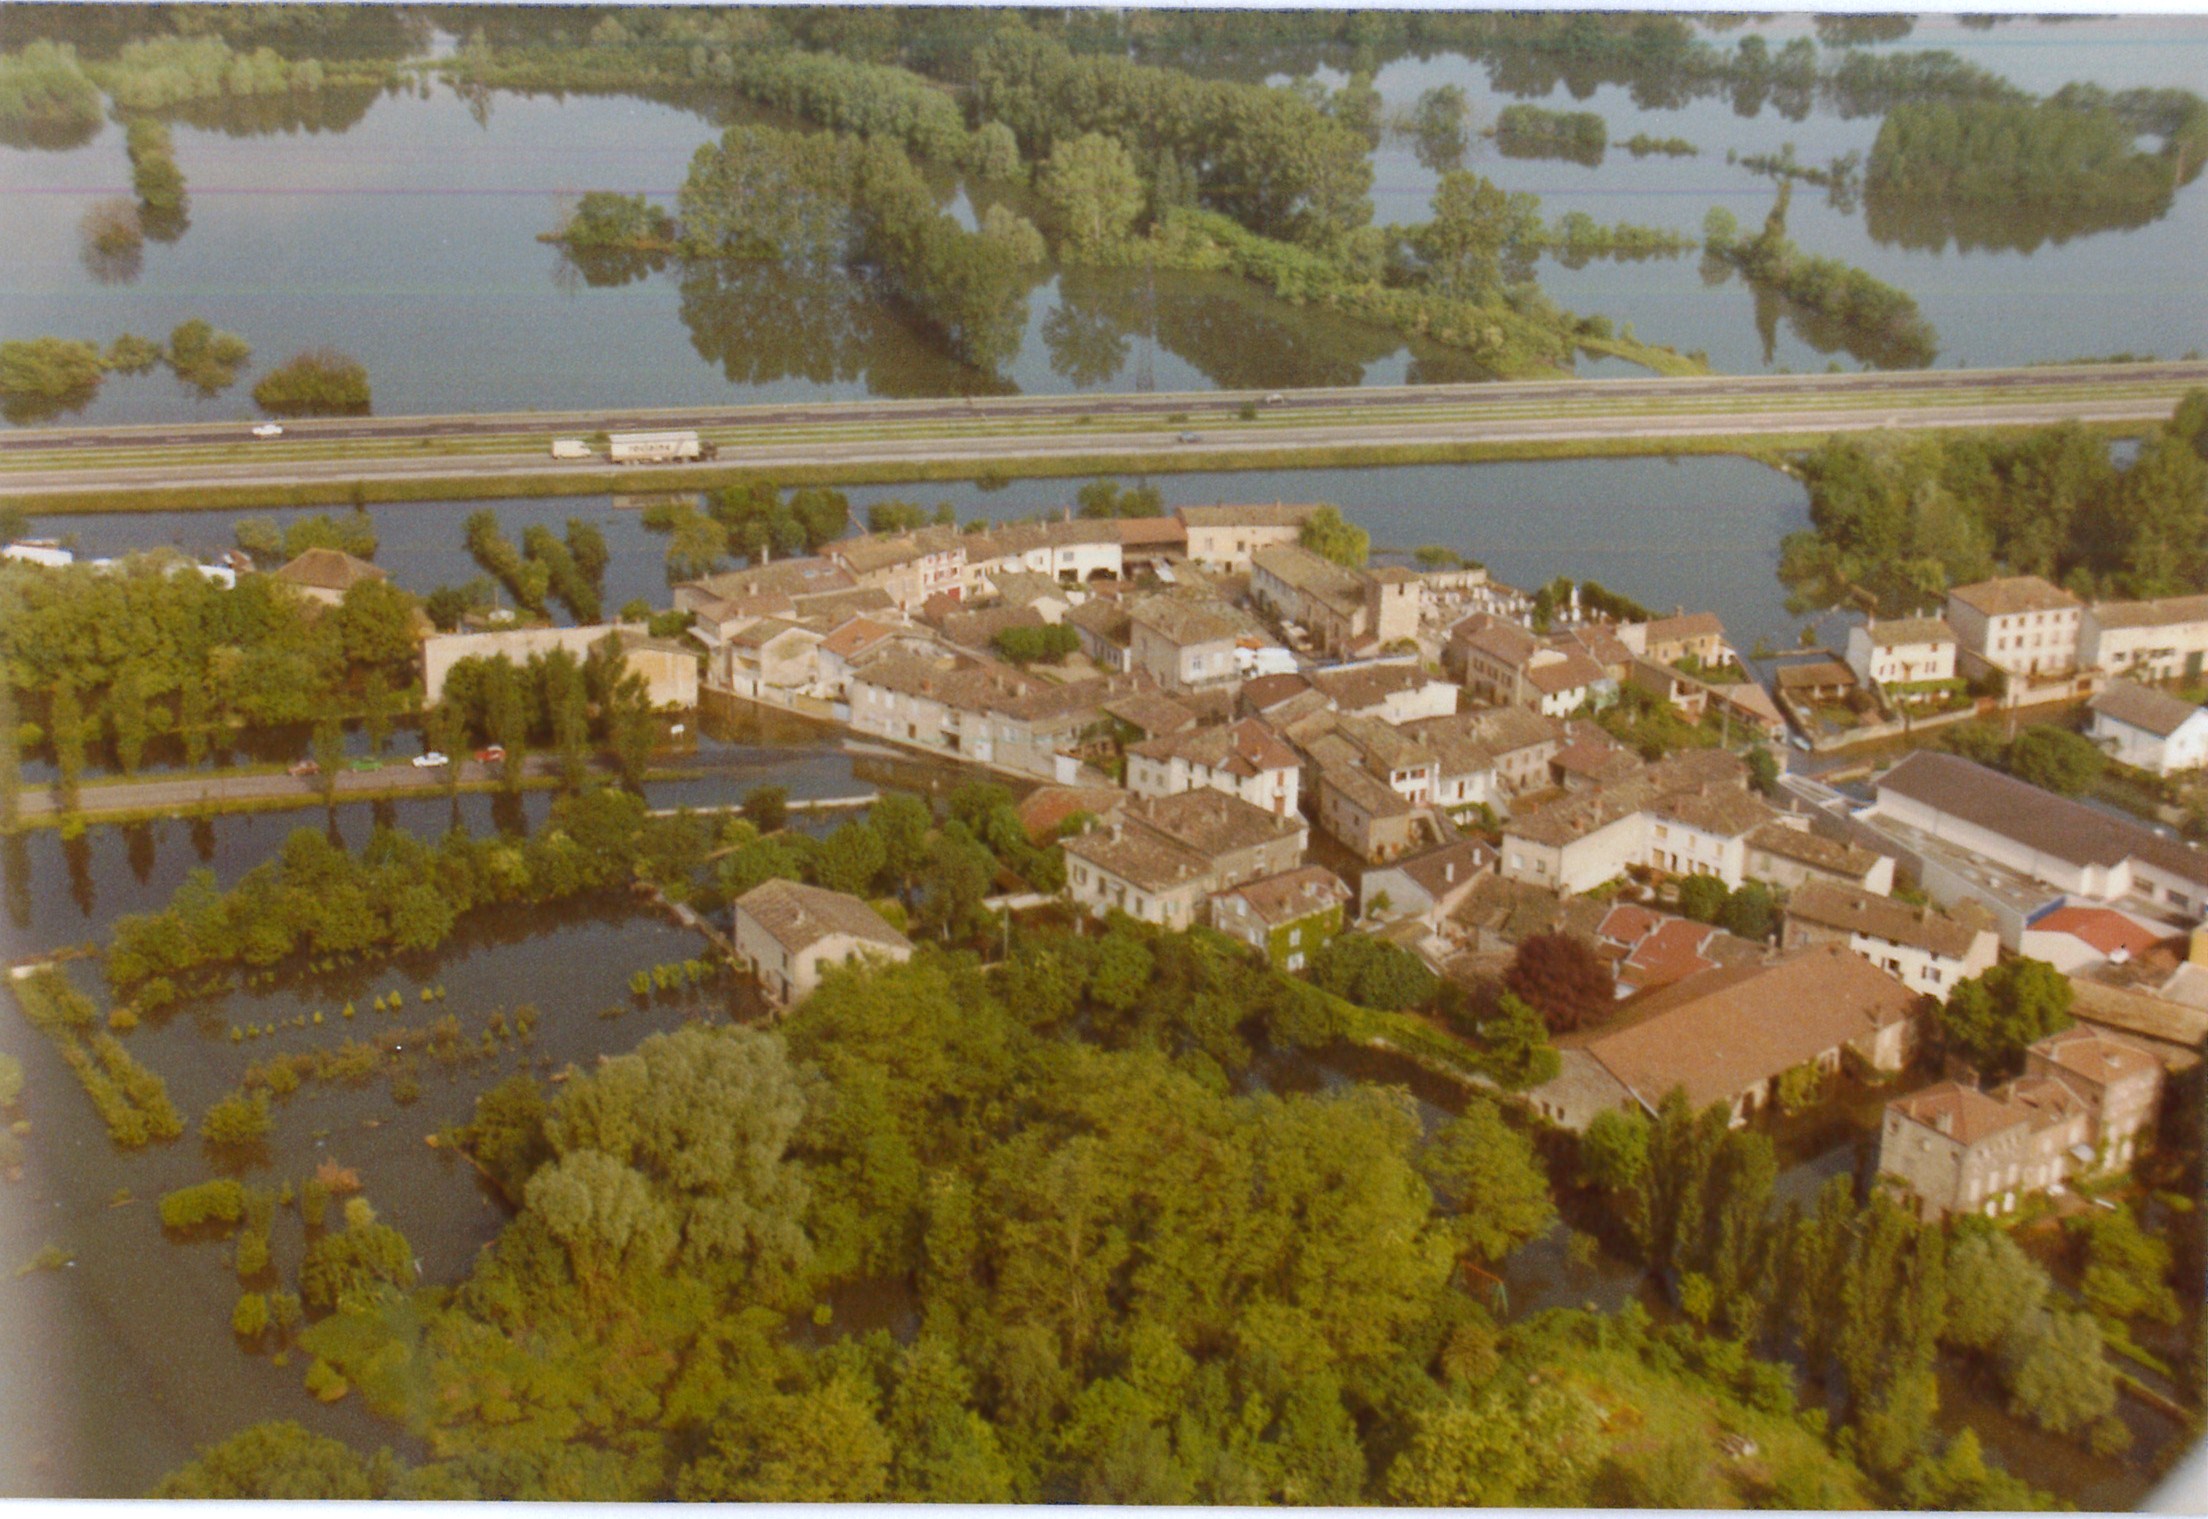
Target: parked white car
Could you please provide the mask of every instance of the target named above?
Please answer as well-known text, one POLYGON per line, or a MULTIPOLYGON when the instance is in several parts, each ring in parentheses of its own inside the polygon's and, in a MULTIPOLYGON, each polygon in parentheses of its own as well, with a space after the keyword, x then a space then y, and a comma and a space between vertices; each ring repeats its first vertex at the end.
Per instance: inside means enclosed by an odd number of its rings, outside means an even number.
POLYGON ((280 424, 270 422, 254 426, 251 430, 252 435, 257 438, 273 438, 282 436, 284 431, 280 424))
POLYGON ((450 763, 448 757, 441 752, 433 750, 415 757, 412 761, 413 767, 425 769, 442 767, 450 763))

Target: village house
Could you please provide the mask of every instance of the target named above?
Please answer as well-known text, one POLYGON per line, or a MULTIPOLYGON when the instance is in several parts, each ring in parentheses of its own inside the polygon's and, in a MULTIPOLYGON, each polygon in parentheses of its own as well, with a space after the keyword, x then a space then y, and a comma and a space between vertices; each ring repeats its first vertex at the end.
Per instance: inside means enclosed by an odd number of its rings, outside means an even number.
POLYGON ((893 535, 868 535, 835 541, 824 548, 825 557, 848 573, 858 586, 884 591, 899 609, 910 612, 938 594, 963 599, 965 588, 966 545, 964 536, 951 526, 936 526, 893 535))
POLYGON ((1016 812, 1028 841, 1040 847, 1057 842, 1061 832, 1077 826, 1083 819, 1093 825, 1110 823, 1130 798, 1128 793, 1118 787, 1045 784, 1035 788, 1016 805, 1016 812))
POLYGON ((1606 1106, 1637 1106, 1652 1113, 1673 1089, 1682 1090, 1696 1111, 1721 1103, 1737 1125, 1770 1104, 1779 1076, 1803 1066, 1834 1073, 1850 1060, 1877 1072, 1900 1072, 1914 1051, 1922 998, 1842 945, 1828 943, 1770 961, 1705 971, 1644 994, 1627 1004, 1623 1022, 1569 1042, 1611 1082, 1617 1100, 1604 1104, 1601 1083, 1578 1071, 1527 1094, 1535 1110, 1568 1127, 1582 1129, 1606 1106))
POLYGON ((2014 1211, 2021 1195, 2058 1189, 2071 1177, 2128 1168, 2147 1139, 2158 1112, 2164 1076, 2162 1063, 2135 1043, 2102 1031, 2077 1026, 2027 1046, 2025 1074, 1989 1093, 1951 1080, 1888 1104, 1881 1129, 1879 1176, 1912 1198, 1927 1221, 1963 1211, 1995 1216, 2014 1211))
POLYGON ((1261 549, 1252 554, 1250 570, 1251 599, 1282 621, 1302 626, 1319 648, 1338 656, 1415 640, 1418 630, 1419 578, 1411 571, 1388 567, 1366 570, 1349 570, 1292 542, 1261 549))
POLYGON ((2109 601, 2086 606, 2079 623, 2078 662, 2084 668, 2095 668, 2145 681, 2199 681, 2208 652, 2208 595, 2189 595, 2139 601, 2109 601))
POLYGON ((1640 865, 1670 873, 1711 875, 1735 888, 1747 877, 1748 836, 1777 815, 1747 790, 1745 766, 1725 750, 1686 750, 1637 769, 1620 780, 1565 796, 1529 812, 1517 812, 1504 829, 1501 871, 1506 878, 1536 884, 1567 895, 1588 891, 1640 865))
POLYGON ((1163 515, 1157 517, 1116 519, 1111 525, 1116 529, 1122 549, 1121 575, 1143 572, 1153 573, 1187 557, 1187 528, 1178 515, 1163 515))
POLYGON ((1299 816, 1281 817, 1208 787, 1163 798, 1131 798, 1107 824, 1061 842, 1067 864, 1067 891, 1075 904, 1095 918, 1114 910, 1176 931, 1197 923, 1205 898, 1214 892, 1290 869, 1300 862, 1308 833, 1299 816))
POLYGON ((610 638, 621 655, 625 671, 644 679, 647 699, 655 709, 695 708, 700 687, 697 650, 676 641, 651 639, 641 625, 595 624, 578 627, 526 627, 487 632, 433 634, 422 641, 424 706, 433 706, 443 699, 444 688, 454 666, 466 659, 506 658, 517 667, 556 650, 566 652, 580 664, 610 638))
POLYGON ((1211 926, 1259 951, 1274 968, 1290 972, 1301 971, 1316 952, 1342 928, 1349 889, 1328 870, 1312 864, 1215 892, 1209 899, 1211 926))
POLYGON ((365 560, 333 548, 317 547, 306 550, 272 573, 271 579, 287 586, 308 600, 323 606, 338 606, 353 585, 368 581, 387 581, 389 577, 386 571, 365 560))
POLYGON ((1844 702, 1860 688, 1855 672, 1844 663, 1827 659, 1779 666, 1775 672, 1776 685, 1782 698, 1795 704, 1799 713, 1817 705, 1844 702))
POLYGON ((1260 719, 1248 718, 1227 725, 1183 729, 1134 744, 1126 748, 1126 787, 1140 797, 1163 797, 1203 787, 1221 791, 1282 817, 1298 814, 1301 766, 1299 755, 1260 719))
POLYGON ((1637 903, 1620 903, 1608 910, 1593 934, 1598 952, 1611 965, 1617 996, 1622 999, 1681 981, 1711 969, 1764 963, 1772 957, 1769 946, 1741 938, 1713 926, 1656 911, 1637 903))
POLYGON ((1714 612, 1700 612, 1655 619, 1641 624, 1623 624, 1617 630, 1617 636, 1629 651, 1662 665, 1679 665, 1690 660, 1696 668, 1708 670, 1735 662, 1721 622, 1714 612))
POLYGON ((838 715, 848 720, 847 700, 850 672, 874 658, 893 651, 930 656, 938 652, 923 631, 880 621, 869 616, 854 616, 837 625, 814 651, 819 687, 823 693, 847 707, 838 715))
POLYGON ((860 733, 1047 780, 1073 782, 1081 767, 1072 751, 1109 728, 1102 704, 1128 691, 1126 681, 1110 677, 1055 685, 993 661, 951 655, 930 659, 896 652, 870 661, 852 673, 849 683, 850 725, 860 733))
POLYGON ((2165 942, 2178 937, 2176 930, 2109 907, 2067 904, 2033 920, 2023 932, 2018 953, 2045 962, 2068 976, 2108 965, 2126 965, 2165 942))
POLYGON ((1748 856, 1743 869, 1747 877, 1789 891, 1813 882, 1827 883, 1882 897, 1893 890, 1894 859, 1863 847, 1811 832, 1806 818, 1782 814, 1747 836, 1748 856))
POLYGON ((794 614, 800 603, 814 597, 858 590, 858 582, 840 565, 825 557, 812 556, 767 562, 739 570, 722 572, 673 586, 674 608, 690 612, 701 621, 714 620, 731 612, 740 615, 794 614), (755 598, 767 598, 752 607, 755 598))
POLYGON ((784 1009, 800 1003, 816 989, 826 968, 872 960, 902 963, 912 957, 913 945, 865 902, 856 897, 780 878, 765 882, 737 899, 731 911, 736 952, 751 966, 768 1001, 784 1009))
POLYGON ((1234 649, 1239 627, 1223 610, 1195 599, 1161 595, 1141 598, 1127 607, 1131 668, 1147 673, 1169 691, 1198 689, 1233 683, 1237 677, 1234 649))
MULTIPOLYGON (((1988 895, 1981 863, 2079 902, 2113 904, 2132 897, 2142 905, 2197 918, 2208 909, 2208 855, 2182 842, 2164 838, 2142 825, 2061 797, 1954 755, 1919 749, 1875 781, 1876 804, 1857 819, 1895 843, 1898 853, 1913 860, 1926 892, 1941 905, 1988 895)), ((2002 910, 2002 903, 1987 900, 2003 920, 2003 942, 2014 947, 2028 911, 2002 910)))
POLYGON ((722 641, 709 661, 707 685, 713 690, 751 700, 787 705, 801 692, 809 692, 820 684, 818 650, 827 635, 817 629, 781 618, 762 618, 744 627, 722 641))
POLYGON ((2081 604, 2076 597, 2037 576, 2017 576, 1979 582, 1949 589, 1944 619, 1955 633, 1966 673, 1990 667, 2015 675, 2065 674, 2079 667, 2081 604))
POLYGON ((2208 710, 2154 688, 2119 679, 2091 697, 2089 736, 2118 762, 2161 775, 2198 771, 2208 762, 2208 710))
POLYGON ((1319 509, 1316 505, 1274 504, 1191 506, 1179 508, 1175 514, 1183 527, 1186 559, 1210 571, 1231 574, 1248 573, 1254 553, 1264 548, 1297 543, 1306 520, 1319 509))
POLYGON ((1133 626, 1128 605, 1117 597, 1099 595, 1069 609, 1062 619, 1065 624, 1074 628, 1083 654, 1102 669, 1122 674, 1132 669, 1133 626))
POLYGON ((1590 705, 1604 707, 1616 698, 1617 682, 1599 661, 1576 642, 1567 646, 1543 641, 1521 626, 1477 613, 1454 628, 1444 651, 1444 663, 1478 703, 1489 705, 1523 705, 1553 717, 1563 717, 1590 705))
POLYGON ((1985 973, 1998 959, 1999 943, 1993 917, 1975 904, 1960 904, 1951 915, 1926 906, 1911 906, 1885 895, 1819 881, 1801 885, 1791 892, 1783 913, 1782 946, 1792 949, 1827 943, 1842 943, 1919 992, 1945 1000, 1960 982, 1985 973))
POLYGON ((1416 920, 1435 933, 1467 899, 1480 879, 1494 872, 1497 856, 1491 846, 1476 838, 1457 838, 1363 871, 1358 886, 1360 916, 1388 922, 1416 920))
POLYGON ((1374 661, 1312 671, 1307 679, 1311 687, 1323 693, 1340 714, 1372 718, 1394 725, 1408 724, 1420 719, 1449 716, 1457 711, 1459 691, 1454 684, 1431 677, 1413 661, 1374 661))
POLYGON ((1418 844, 1421 808, 1355 763, 1320 766, 1316 784, 1317 820, 1321 829, 1365 861, 1386 861, 1408 852, 1418 844))
POLYGON ((1124 565, 1123 537, 1117 522, 1071 519, 1059 522, 1014 523, 962 536, 966 581, 970 594, 1008 574, 1029 573, 1045 576, 1062 584, 1082 584, 1092 580, 1121 578, 1124 565))
POLYGON ((1958 642, 1955 632, 1943 618, 1931 617, 1879 620, 1875 618, 1849 628, 1845 662, 1862 684, 1879 687, 1904 686, 1955 679, 1958 642))

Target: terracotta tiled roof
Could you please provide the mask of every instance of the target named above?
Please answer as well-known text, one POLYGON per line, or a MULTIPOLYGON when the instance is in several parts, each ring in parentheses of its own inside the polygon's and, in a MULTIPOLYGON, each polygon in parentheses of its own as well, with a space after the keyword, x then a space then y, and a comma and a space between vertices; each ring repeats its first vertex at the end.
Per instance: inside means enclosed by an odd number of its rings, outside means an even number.
POLYGON ((1652 620, 1645 625, 1645 641, 1650 645, 1716 636, 1722 640, 1725 636, 1721 621, 1715 612, 1704 611, 1652 620))
POLYGON ((1204 788, 1162 798, 1129 800, 1120 811, 1118 824, 1065 840, 1063 851, 1147 890, 1168 890, 1210 874, 1221 857, 1304 833, 1300 819, 1281 818, 1225 793, 1204 788))
POLYGON ((1668 986, 1717 967, 1718 962, 1703 953, 1704 948, 1719 932, 1711 926, 1679 918, 1667 918, 1632 946, 1618 968, 1618 979, 1642 991, 1668 986))
POLYGON ((1965 903, 1955 916, 1853 888, 1812 880, 1795 889, 1787 899, 1786 916, 1835 931, 1863 935, 1951 959, 1966 958, 1982 933, 1993 930, 1992 917, 1973 903, 1965 903))
POLYGON ((952 528, 944 526, 891 535, 867 535, 830 544, 826 553, 856 576, 878 572, 933 555, 956 551, 963 558, 966 546, 963 537, 952 528))
POLYGON ((1497 857, 1495 851, 1481 839, 1458 838, 1395 860, 1388 868, 1405 874, 1437 902, 1450 893, 1468 885, 1494 868, 1497 857))
POLYGON ((2029 1050, 2045 1055, 2060 1073, 2100 1086, 2153 1069, 2157 1064, 2155 1057, 2140 1047, 2114 1035, 2090 1028, 2075 1027, 2035 1042, 2029 1050))
POLYGON ((389 579, 386 571, 366 561, 334 548, 318 547, 306 550, 273 573, 275 579, 298 586, 341 593, 364 581, 380 581, 389 579))
POLYGON ((1171 732, 1130 746, 1127 753, 1165 762, 1178 757, 1186 763, 1247 779, 1266 772, 1294 770, 1301 764, 1296 752, 1259 719, 1251 718, 1229 725, 1171 732))
POLYGON ((911 949, 910 943, 866 903, 852 896, 786 880, 769 880, 736 900, 736 909, 756 922, 782 947, 794 954, 835 935, 844 935, 889 947, 911 949))
POLYGON ((824 558, 818 556, 777 561, 764 565, 712 575, 686 584, 715 599, 733 601, 760 594, 796 596, 854 589, 856 582, 846 570, 824 558))
POLYGON ((1748 842, 1753 848, 1818 869, 1859 879, 1872 869, 1880 857, 1869 850, 1774 820, 1759 827, 1749 835, 1748 842))
POLYGON ((1176 516, 1166 515, 1157 517, 1116 519, 1116 528, 1123 547, 1147 549, 1185 547, 1187 535, 1185 523, 1176 516))
POLYGON ((1952 644, 1957 641, 1952 628, 1942 617, 1875 620, 1866 626, 1874 647, 1885 648, 1926 645, 1952 644))
POLYGON ((1030 841, 1040 843, 1049 838, 1071 817, 1082 812, 1107 821, 1128 799, 1128 793, 1117 788, 1046 785, 1036 789, 1018 805, 1016 811, 1030 841))
POLYGON ((1131 623, 1148 629, 1178 648, 1207 643, 1231 642, 1238 634, 1237 624, 1221 612, 1187 597, 1153 596, 1134 602, 1127 611, 1131 623))
POLYGON ((1633 1023, 1590 1040, 1585 1048, 1643 1101, 1653 1106, 1677 1086, 1697 1108, 1732 1099, 1753 1085, 1913 1016, 1919 999, 1904 986, 1843 946, 1826 944, 1766 965, 1708 971, 1649 994, 1637 1003, 1633 1023))
POLYGON ((1243 703, 1255 712, 1261 712, 1313 689, 1312 684, 1301 675, 1284 673, 1257 677, 1242 684, 1240 694, 1243 703))
POLYGON ((1310 864, 1241 885, 1214 896, 1240 898, 1260 921, 1270 928, 1276 928, 1348 903, 1351 895, 1346 885, 1326 868, 1310 864))
POLYGON ((2166 739, 2204 709, 2162 691, 2124 680, 2116 680, 2092 697, 2088 706, 2096 713, 2135 729, 2166 739))
POLYGON ((845 623, 826 638, 821 645, 822 651, 840 658, 848 658, 863 649, 891 636, 892 629, 861 616, 845 623))
POLYGON ((1780 666, 1776 672, 1776 681, 1782 691, 1825 686, 1853 686, 1858 682, 1854 672, 1844 664, 1830 659, 1802 664, 1780 666))
POLYGON ((2169 935, 2156 933, 2124 914, 2108 908, 2066 905, 2030 923, 2028 931, 2070 934, 2106 957, 2117 954, 2136 955, 2152 947, 2169 935))
POLYGON ((1127 606, 1116 598, 1093 597, 1087 601, 1071 608, 1064 614, 1063 621, 1123 649, 1128 645, 1131 634, 1131 623, 1127 606))
POLYGON ((1269 504, 1194 506, 1179 507, 1176 514, 1186 527, 1298 527, 1319 508, 1314 504, 1295 505, 1274 503, 1269 504))
POLYGON ((2000 616, 2023 612, 2047 611, 2075 608, 2081 604, 2076 597, 2036 575, 1993 579, 1951 588, 1948 593, 1951 598, 1987 616, 2000 616))
POLYGON ((2010 1129, 2033 1122, 2032 1111, 1955 1081, 1945 1081, 1889 1104, 1889 1109, 1964 1146, 1973 1146, 2010 1129))
POLYGON ((1139 690, 1102 704, 1106 713, 1139 730, 1147 739, 1183 732, 1198 725, 1198 715, 1185 705, 1157 691, 1139 690))
POLYGON ((2169 626, 2188 623, 2208 622, 2208 596, 2193 595, 2147 600, 2103 602, 2094 604, 2091 614, 2095 622, 2103 629, 2169 626))
POLYGON ((1381 707, 1389 696, 1423 689, 1435 680, 1413 663, 1364 663, 1315 672, 1310 677, 1311 684, 1328 695, 1344 713, 1358 714, 1381 707))
POLYGON ((1544 695, 1555 696, 1596 684, 1607 678, 1606 667, 1584 653, 1566 652, 1561 659, 1546 661, 1529 665, 1523 672, 1526 682, 1544 695))

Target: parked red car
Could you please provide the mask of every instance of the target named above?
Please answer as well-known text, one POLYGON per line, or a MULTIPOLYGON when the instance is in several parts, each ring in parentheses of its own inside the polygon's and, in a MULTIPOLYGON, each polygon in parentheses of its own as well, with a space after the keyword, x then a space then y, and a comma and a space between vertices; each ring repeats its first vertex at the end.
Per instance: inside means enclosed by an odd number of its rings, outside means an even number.
POLYGON ((320 773, 320 767, 314 759, 305 759, 289 766, 287 773, 293 777, 304 778, 316 776, 320 773))
POLYGON ((474 757, 479 762, 486 764, 502 763, 507 756, 503 746, 494 744, 476 751, 474 757))

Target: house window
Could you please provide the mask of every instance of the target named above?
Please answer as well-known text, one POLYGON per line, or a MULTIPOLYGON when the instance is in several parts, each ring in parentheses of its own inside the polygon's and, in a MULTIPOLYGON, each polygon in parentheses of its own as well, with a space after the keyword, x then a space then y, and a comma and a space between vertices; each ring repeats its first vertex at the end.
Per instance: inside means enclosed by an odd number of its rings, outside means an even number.
POLYGON ((1286 968, 1291 971, 1300 971, 1304 966, 1305 958, 1301 951, 1297 951, 1290 954, 1285 963, 1286 968))

